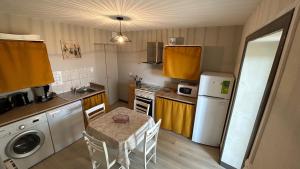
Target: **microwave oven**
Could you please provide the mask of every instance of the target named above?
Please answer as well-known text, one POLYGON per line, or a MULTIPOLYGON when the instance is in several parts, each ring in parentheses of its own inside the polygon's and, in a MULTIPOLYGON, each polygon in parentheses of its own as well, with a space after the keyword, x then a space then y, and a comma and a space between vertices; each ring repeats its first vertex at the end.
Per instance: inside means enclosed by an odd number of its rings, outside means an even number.
POLYGON ((179 83, 177 89, 177 94, 190 97, 197 97, 198 91, 198 85, 194 85, 186 83, 179 83))

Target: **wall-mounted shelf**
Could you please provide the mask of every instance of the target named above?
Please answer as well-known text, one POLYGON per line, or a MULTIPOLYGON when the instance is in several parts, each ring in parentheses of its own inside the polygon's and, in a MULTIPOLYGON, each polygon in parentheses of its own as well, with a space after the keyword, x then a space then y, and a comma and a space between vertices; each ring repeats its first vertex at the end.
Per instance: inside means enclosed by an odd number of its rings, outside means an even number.
POLYGON ((10 34, 0 33, 0 39, 3 40, 13 40, 28 41, 43 41, 45 40, 41 40, 40 35, 24 35, 10 34))

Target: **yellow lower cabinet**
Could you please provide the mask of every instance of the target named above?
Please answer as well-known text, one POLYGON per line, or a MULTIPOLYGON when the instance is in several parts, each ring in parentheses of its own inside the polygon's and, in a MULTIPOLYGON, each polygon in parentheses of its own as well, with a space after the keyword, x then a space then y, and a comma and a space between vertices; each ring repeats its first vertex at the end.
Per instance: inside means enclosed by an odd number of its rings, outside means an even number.
POLYGON ((192 135, 193 125, 195 113, 195 105, 193 105, 168 99, 157 97, 156 98, 156 105, 155 118, 156 120, 161 119, 162 119, 161 128, 162 128, 173 131, 186 137, 190 138, 192 135))
POLYGON ((195 105, 187 104, 185 104, 185 112, 186 112, 184 116, 184 123, 182 131, 182 135, 183 135, 190 138, 192 137, 193 126, 194 122, 195 112, 195 105))
POLYGON ((106 112, 110 111, 109 110, 109 106, 107 98, 105 92, 102 93, 98 94, 97 94, 87 98, 83 99, 83 106, 84 110, 86 110, 91 108, 99 104, 104 103, 105 103, 106 112))
MULTIPOLYGON (((172 101, 172 127, 173 131, 179 134, 185 134, 183 133, 185 126, 185 118, 186 114, 185 107, 186 109, 186 104, 183 104, 179 102, 172 101)), ((188 137, 187 135, 186 137, 188 137)))
MULTIPOLYGON (((161 97, 156 97, 155 108, 155 120, 158 121, 160 119, 162 119, 163 109, 163 105, 164 99, 160 98, 161 97)), ((162 128, 162 123, 161 126, 162 128)))

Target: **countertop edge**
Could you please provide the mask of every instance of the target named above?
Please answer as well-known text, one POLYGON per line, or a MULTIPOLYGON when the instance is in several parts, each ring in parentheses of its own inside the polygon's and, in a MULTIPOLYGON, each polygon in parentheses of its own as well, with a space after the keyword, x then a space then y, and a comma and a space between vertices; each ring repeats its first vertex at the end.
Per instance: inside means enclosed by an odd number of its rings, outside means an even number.
POLYGON ((37 115, 44 113, 44 112, 52 110, 56 108, 61 107, 70 103, 77 101, 77 100, 73 101, 68 101, 62 104, 56 106, 50 107, 52 108, 45 109, 41 111, 36 112, 28 115, 25 115, 19 118, 16 118, 13 120, 3 123, 0 124, 0 127, 2 127, 10 124, 24 119, 37 115))
POLYGON ((184 103, 194 105, 196 105, 196 103, 187 101, 185 100, 179 99, 173 98, 175 97, 160 95, 156 95, 156 97, 159 97, 172 100, 184 103))
POLYGON ((55 105, 55 106, 48 108, 44 109, 40 111, 35 112, 27 115, 25 115, 19 118, 16 118, 12 120, 2 123, 0 123, 0 127, 2 127, 18 121, 31 117, 36 115, 41 114, 54 109, 69 104, 73 102, 75 102, 79 100, 83 100, 84 98, 91 97, 91 96, 105 92, 105 91, 104 87, 103 89, 100 89, 94 92, 88 94, 82 97, 79 97, 75 99, 68 100, 60 96, 62 94, 59 94, 56 96, 65 101, 64 103, 55 105))

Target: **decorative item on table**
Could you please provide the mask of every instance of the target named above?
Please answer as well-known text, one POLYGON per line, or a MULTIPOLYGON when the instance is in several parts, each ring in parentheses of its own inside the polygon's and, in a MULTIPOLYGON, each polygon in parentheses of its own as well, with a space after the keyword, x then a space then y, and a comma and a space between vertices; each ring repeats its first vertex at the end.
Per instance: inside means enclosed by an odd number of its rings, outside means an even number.
POLYGON ((130 75, 130 78, 131 76, 134 80, 136 84, 136 86, 138 89, 141 85, 142 81, 143 78, 138 76, 139 75, 130 75))
POLYGON ((61 40, 61 47, 62 51, 63 59, 75 59, 83 57, 81 55, 81 51, 80 46, 78 42, 70 41, 65 41, 61 40))
POLYGON ((116 115, 115 115, 111 118, 113 119, 115 123, 125 123, 129 122, 129 116, 124 114, 118 114, 116 115))

